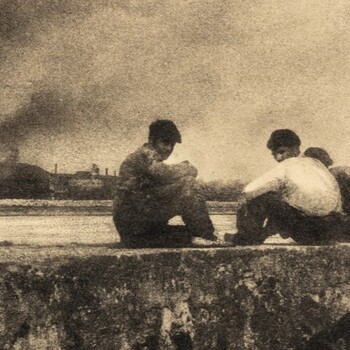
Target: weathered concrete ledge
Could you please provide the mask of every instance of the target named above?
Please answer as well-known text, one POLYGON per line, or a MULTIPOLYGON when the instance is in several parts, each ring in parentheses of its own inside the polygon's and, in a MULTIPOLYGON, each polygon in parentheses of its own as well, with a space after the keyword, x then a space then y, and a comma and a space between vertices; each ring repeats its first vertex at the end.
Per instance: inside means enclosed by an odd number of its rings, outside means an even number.
POLYGON ((174 349, 221 349, 349 349, 350 341, 350 246, 340 245, 332 247, 265 246, 252 249, 248 248, 137 250, 118 250, 105 247, 55 247, 41 248, 18 246, 0 248, 0 349, 174 349))

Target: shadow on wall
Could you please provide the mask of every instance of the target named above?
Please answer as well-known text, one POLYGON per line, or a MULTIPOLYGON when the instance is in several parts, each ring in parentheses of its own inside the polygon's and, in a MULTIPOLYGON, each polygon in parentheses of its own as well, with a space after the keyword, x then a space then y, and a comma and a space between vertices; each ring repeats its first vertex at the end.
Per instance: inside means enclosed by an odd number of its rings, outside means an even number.
POLYGON ((346 350, 350 349, 350 313, 347 313, 329 328, 325 329, 311 337, 305 344, 299 346, 294 350, 346 350))

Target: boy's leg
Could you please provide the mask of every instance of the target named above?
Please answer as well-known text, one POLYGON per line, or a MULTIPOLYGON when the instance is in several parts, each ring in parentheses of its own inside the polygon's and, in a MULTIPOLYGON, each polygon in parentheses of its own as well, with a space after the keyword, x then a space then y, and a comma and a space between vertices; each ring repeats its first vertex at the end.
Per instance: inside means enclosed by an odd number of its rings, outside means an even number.
POLYGON ((284 238, 290 237, 299 244, 328 244, 337 240, 342 230, 340 215, 336 213, 323 217, 308 216, 280 199, 274 194, 267 194, 258 197, 240 208, 237 213, 237 223, 238 233, 231 238, 232 243, 239 245, 258 244, 262 244, 268 236, 278 233, 281 233, 284 238), (267 226, 264 227, 265 220, 267 220, 267 226))
POLYGON ((204 197, 200 193, 197 182, 190 178, 184 178, 184 185, 183 190, 180 196, 177 201, 178 210, 188 230, 191 234, 193 236, 215 241, 217 238, 214 233, 215 229, 211 220, 209 214, 204 197))
POLYGON ((144 245, 148 234, 148 223, 137 218, 137 214, 131 207, 129 211, 123 210, 114 210, 113 219, 116 228, 120 238, 122 245, 128 248, 136 248, 144 245))
POLYGON ((276 194, 271 193, 267 193, 256 198, 242 205, 237 212, 237 234, 229 236, 229 240, 234 244, 241 245, 251 245, 262 244, 265 240, 268 237, 279 232, 283 232, 284 237, 291 236, 296 229, 298 230, 303 227, 303 223, 301 223, 302 215, 299 211, 280 199, 276 194))
POLYGON ((294 239, 298 244, 309 245, 332 244, 339 240, 341 236, 344 229, 343 224, 340 213, 333 213, 323 217, 308 216, 304 216, 299 219, 294 225, 294 229, 289 236, 294 239))
POLYGON ((340 242, 350 242, 350 215, 348 214, 342 214, 340 217, 340 225, 341 227, 339 231, 338 238, 337 240, 340 242))
MULTIPOLYGON (((211 240, 216 240, 214 233, 214 228, 207 209, 205 201, 199 193, 197 187, 195 178, 191 177, 184 177, 175 183, 156 187, 147 200, 139 201, 135 202, 130 205, 116 205, 114 211, 114 219, 115 225, 121 237, 122 242, 133 242, 142 241, 142 245, 146 242, 155 242, 159 241, 170 242, 171 239, 164 237, 174 234, 178 236, 184 235, 183 230, 179 234, 179 228, 173 229, 171 225, 167 225, 168 220, 175 216, 180 215, 185 223, 185 231, 188 233, 183 237, 184 245, 187 245, 188 240, 188 236, 196 236, 211 240)), ((177 241, 181 241, 181 239, 173 237, 177 241)))
POLYGON ((188 231, 191 235, 211 240, 216 240, 216 236, 214 234, 214 228, 207 209, 205 200, 201 195, 195 178, 188 176, 180 179, 175 183, 169 185, 159 186, 156 191, 158 200, 155 200, 155 204, 158 208, 157 211, 160 217, 169 219, 175 216, 180 215, 188 231))
POLYGON ((159 230, 155 230, 155 234, 150 238, 149 243, 152 247, 163 247, 167 248, 178 247, 186 247, 191 246, 192 239, 191 235, 185 225, 172 225, 164 224, 159 230))
POLYGON ((265 199, 262 195, 256 199, 245 203, 240 206, 237 211, 236 225, 238 232, 234 235, 229 235, 225 236, 225 240, 227 240, 234 244, 239 245, 252 245, 261 244, 266 240, 267 236, 266 230, 264 230, 264 223, 268 216, 268 209, 265 204, 265 199))
POLYGON ((158 223, 158 224, 146 222, 125 221, 124 218, 118 218, 118 214, 114 214, 113 218, 123 246, 127 248, 149 248, 172 247, 180 247, 189 246, 191 243, 191 236, 185 226, 177 226, 167 225, 167 223, 158 223))
POLYGON ((122 245, 129 248, 158 247, 177 247, 190 245, 191 241, 191 236, 187 228, 183 225, 176 226, 167 224, 169 219, 177 214, 171 204, 172 203, 155 200, 148 200, 146 201, 138 201, 130 205, 120 205, 115 207, 113 218, 115 226, 120 236, 122 245))

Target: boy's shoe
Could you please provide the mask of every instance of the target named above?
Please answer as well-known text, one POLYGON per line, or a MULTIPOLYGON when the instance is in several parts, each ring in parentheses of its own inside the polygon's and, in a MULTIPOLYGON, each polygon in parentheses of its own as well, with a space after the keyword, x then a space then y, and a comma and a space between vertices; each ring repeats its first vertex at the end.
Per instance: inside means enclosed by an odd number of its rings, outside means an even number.
POLYGON ((236 233, 225 233, 224 236, 224 241, 232 246, 239 246, 250 245, 252 244, 248 239, 247 241, 246 237, 236 233))
POLYGON ((214 233, 209 233, 202 235, 197 235, 199 236, 195 235, 194 237, 196 238, 199 238, 210 241, 216 241, 218 238, 216 234, 215 235, 215 231, 214 233))
POLYGON ((230 232, 228 233, 224 233, 223 237, 223 241, 228 242, 233 244, 234 242, 235 244, 236 237, 235 239, 237 232, 230 232))
POLYGON ((243 233, 238 232, 236 233, 225 233, 224 238, 224 242, 229 242, 231 246, 245 246, 252 245, 250 246, 257 245, 262 245, 265 239, 261 240, 258 240, 255 238, 243 233))
POLYGON ((221 240, 215 239, 217 240, 210 240, 199 237, 193 237, 192 240, 192 246, 199 247, 226 247, 231 246, 231 244, 227 242, 221 240))

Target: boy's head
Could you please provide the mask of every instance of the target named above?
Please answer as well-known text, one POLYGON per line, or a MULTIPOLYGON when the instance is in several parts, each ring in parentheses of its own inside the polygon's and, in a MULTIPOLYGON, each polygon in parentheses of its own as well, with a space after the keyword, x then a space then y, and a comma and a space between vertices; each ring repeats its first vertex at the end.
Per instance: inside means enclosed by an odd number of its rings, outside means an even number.
POLYGON ((163 160, 168 158, 172 152, 176 143, 181 143, 181 135, 174 122, 170 120, 163 119, 159 119, 149 125, 149 141, 159 154, 163 160))
POLYGON ((273 156, 276 161, 279 162, 289 158, 296 157, 300 154, 300 147, 301 143, 300 139, 297 134, 293 131, 289 129, 279 129, 274 131, 273 131, 267 143, 268 150, 269 148, 273 156))
POLYGON ((314 158, 322 162, 327 168, 333 164, 333 161, 329 155, 328 152, 321 148, 317 147, 311 147, 304 151, 304 156, 314 158))

